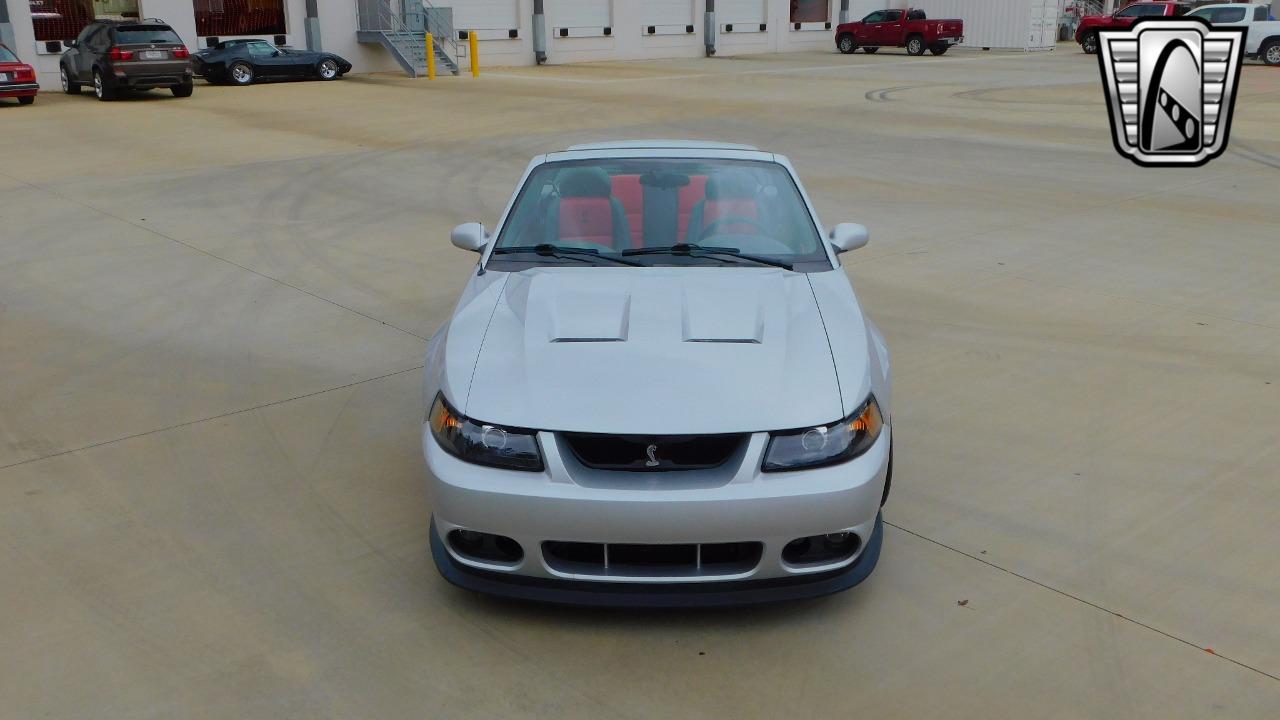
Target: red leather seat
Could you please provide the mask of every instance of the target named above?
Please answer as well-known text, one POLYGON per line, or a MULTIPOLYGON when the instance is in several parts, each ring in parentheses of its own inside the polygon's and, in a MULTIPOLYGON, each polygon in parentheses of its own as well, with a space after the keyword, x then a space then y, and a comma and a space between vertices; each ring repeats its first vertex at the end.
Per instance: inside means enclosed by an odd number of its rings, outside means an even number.
MULTIPOLYGON (((690 217, 687 242, 698 242, 706 228, 727 218, 742 218, 746 220, 758 220, 759 209, 756 199, 756 184, 750 175, 734 172, 722 171, 711 176, 706 183, 705 199, 693 208, 690 217)), ((735 222, 731 220, 716 225, 714 234, 756 234, 760 232, 757 226, 749 222, 735 222)))
POLYGON ((612 176, 612 194, 623 206, 630 230, 632 248, 639 248, 643 246, 643 231, 644 189, 640 182, 640 176, 635 174, 629 175, 618 175, 612 176))
POLYGON ((579 167, 565 170, 557 180, 559 199, 551 205, 546 227, 555 234, 555 239, 564 244, 595 244, 611 250, 623 249, 632 240, 625 211, 619 201, 612 196, 612 185, 608 174, 601 168, 579 167))

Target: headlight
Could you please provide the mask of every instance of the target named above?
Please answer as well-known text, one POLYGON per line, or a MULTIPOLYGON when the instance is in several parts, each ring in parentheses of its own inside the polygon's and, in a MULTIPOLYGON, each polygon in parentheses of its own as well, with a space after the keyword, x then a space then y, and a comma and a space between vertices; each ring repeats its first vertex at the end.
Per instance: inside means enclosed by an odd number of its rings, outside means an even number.
POLYGON ((823 426, 776 432, 772 432, 762 467, 763 472, 774 472, 817 467, 845 462, 864 454, 879 437, 883 424, 881 413, 874 396, 869 396, 867 401, 851 415, 838 422, 823 426))
POLYGON ((536 440, 535 431, 506 427, 474 421, 457 412, 438 394, 429 413, 428 420, 433 437, 447 453, 467 462, 501 468, 530 471, 543 471, 543 464, 536 440))

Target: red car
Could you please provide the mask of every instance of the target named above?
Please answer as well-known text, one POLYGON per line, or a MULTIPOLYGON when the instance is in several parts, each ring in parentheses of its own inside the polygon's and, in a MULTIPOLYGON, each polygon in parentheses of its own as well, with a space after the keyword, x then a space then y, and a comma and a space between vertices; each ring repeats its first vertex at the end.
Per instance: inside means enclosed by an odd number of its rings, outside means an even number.
POLYGON ((1086 16, 1081 19, 1074 38, 1085 53, 1094 54, 1098 51, 1098 32, 1102 30, 1120 29, 1127 28, 1142 17, 1171 17, 1184 15, 1194 8, 1191 2, 1172 0, 1137 0, 1109 16, 1103 15, 1086 16))
POLYGON ((926 49, 936 55, 942 55, 953 45, 963 41, 963 21, 959 19, 931 20, 927 19, 924 11, 915 9, 892 9, 872 12, 860 21, 838 25, 836 29, 836 47, 841 52, 848 55, 860 47, 868 54, 875 53, 881 47, 905 47, 910 55, 922 55, 926 49))
POLYGON ((0 43, 0 98, 16 98, 20 104, 27 105, 34 103, 39 88, 34 69, 29 65, 21 62, 11 50, 4 45, 0 43))

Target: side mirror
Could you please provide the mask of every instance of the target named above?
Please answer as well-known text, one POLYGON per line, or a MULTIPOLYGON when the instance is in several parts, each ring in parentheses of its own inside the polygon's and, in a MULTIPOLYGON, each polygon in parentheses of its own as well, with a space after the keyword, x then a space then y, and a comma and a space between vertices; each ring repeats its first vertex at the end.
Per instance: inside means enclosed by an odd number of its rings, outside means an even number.
POLYGON ((833 228, 830 233, 830 239, 837 253, 843 253, 863 247, 869 242, 869 231, 864 225, 853 223, 840 223, 833 228))
POLYGON ((66 47, 71 48, 75 48, 79 46, 78 39, 72 39, 65 43, 66 47))
POLYGON ((487 245, 488 239, 482 224, 477 222, 470 222, 459 225, 452 230, 450 238, 452 243, 457 247, 468 251, 479 252, 487 245))

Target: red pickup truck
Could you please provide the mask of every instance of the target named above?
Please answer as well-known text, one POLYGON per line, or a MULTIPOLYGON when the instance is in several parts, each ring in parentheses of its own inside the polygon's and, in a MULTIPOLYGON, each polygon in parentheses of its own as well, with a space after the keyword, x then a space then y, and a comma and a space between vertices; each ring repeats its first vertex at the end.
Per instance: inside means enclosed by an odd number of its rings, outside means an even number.
POLYGON ((872 12, 860 21, 838 25, 836 29, 836 46, 841 53, 850 54, 860 47, 868 54, 874 53, 881 47, 906 47, 908 54, 918 56, 923 54, 927 48, 933 55, 942 55, 953 45, 963 41, 963 21, 959 19, 928 20, 924 11, 915 9, 892 9, 872 12))
POLYGON ((1084 16, 1081 20, 1075 34, 1075 39, 1085 53, 1094 54, 1098 51, 1098 32, 1104 30, 1120 29, 1127 28, 1142 17, 1170 17, 1179 16, 1190 12, 1193 8, 1192 2, 1185 0, 1138 0, 1127 5, 1110 16, 1104 15, 1084 16))

